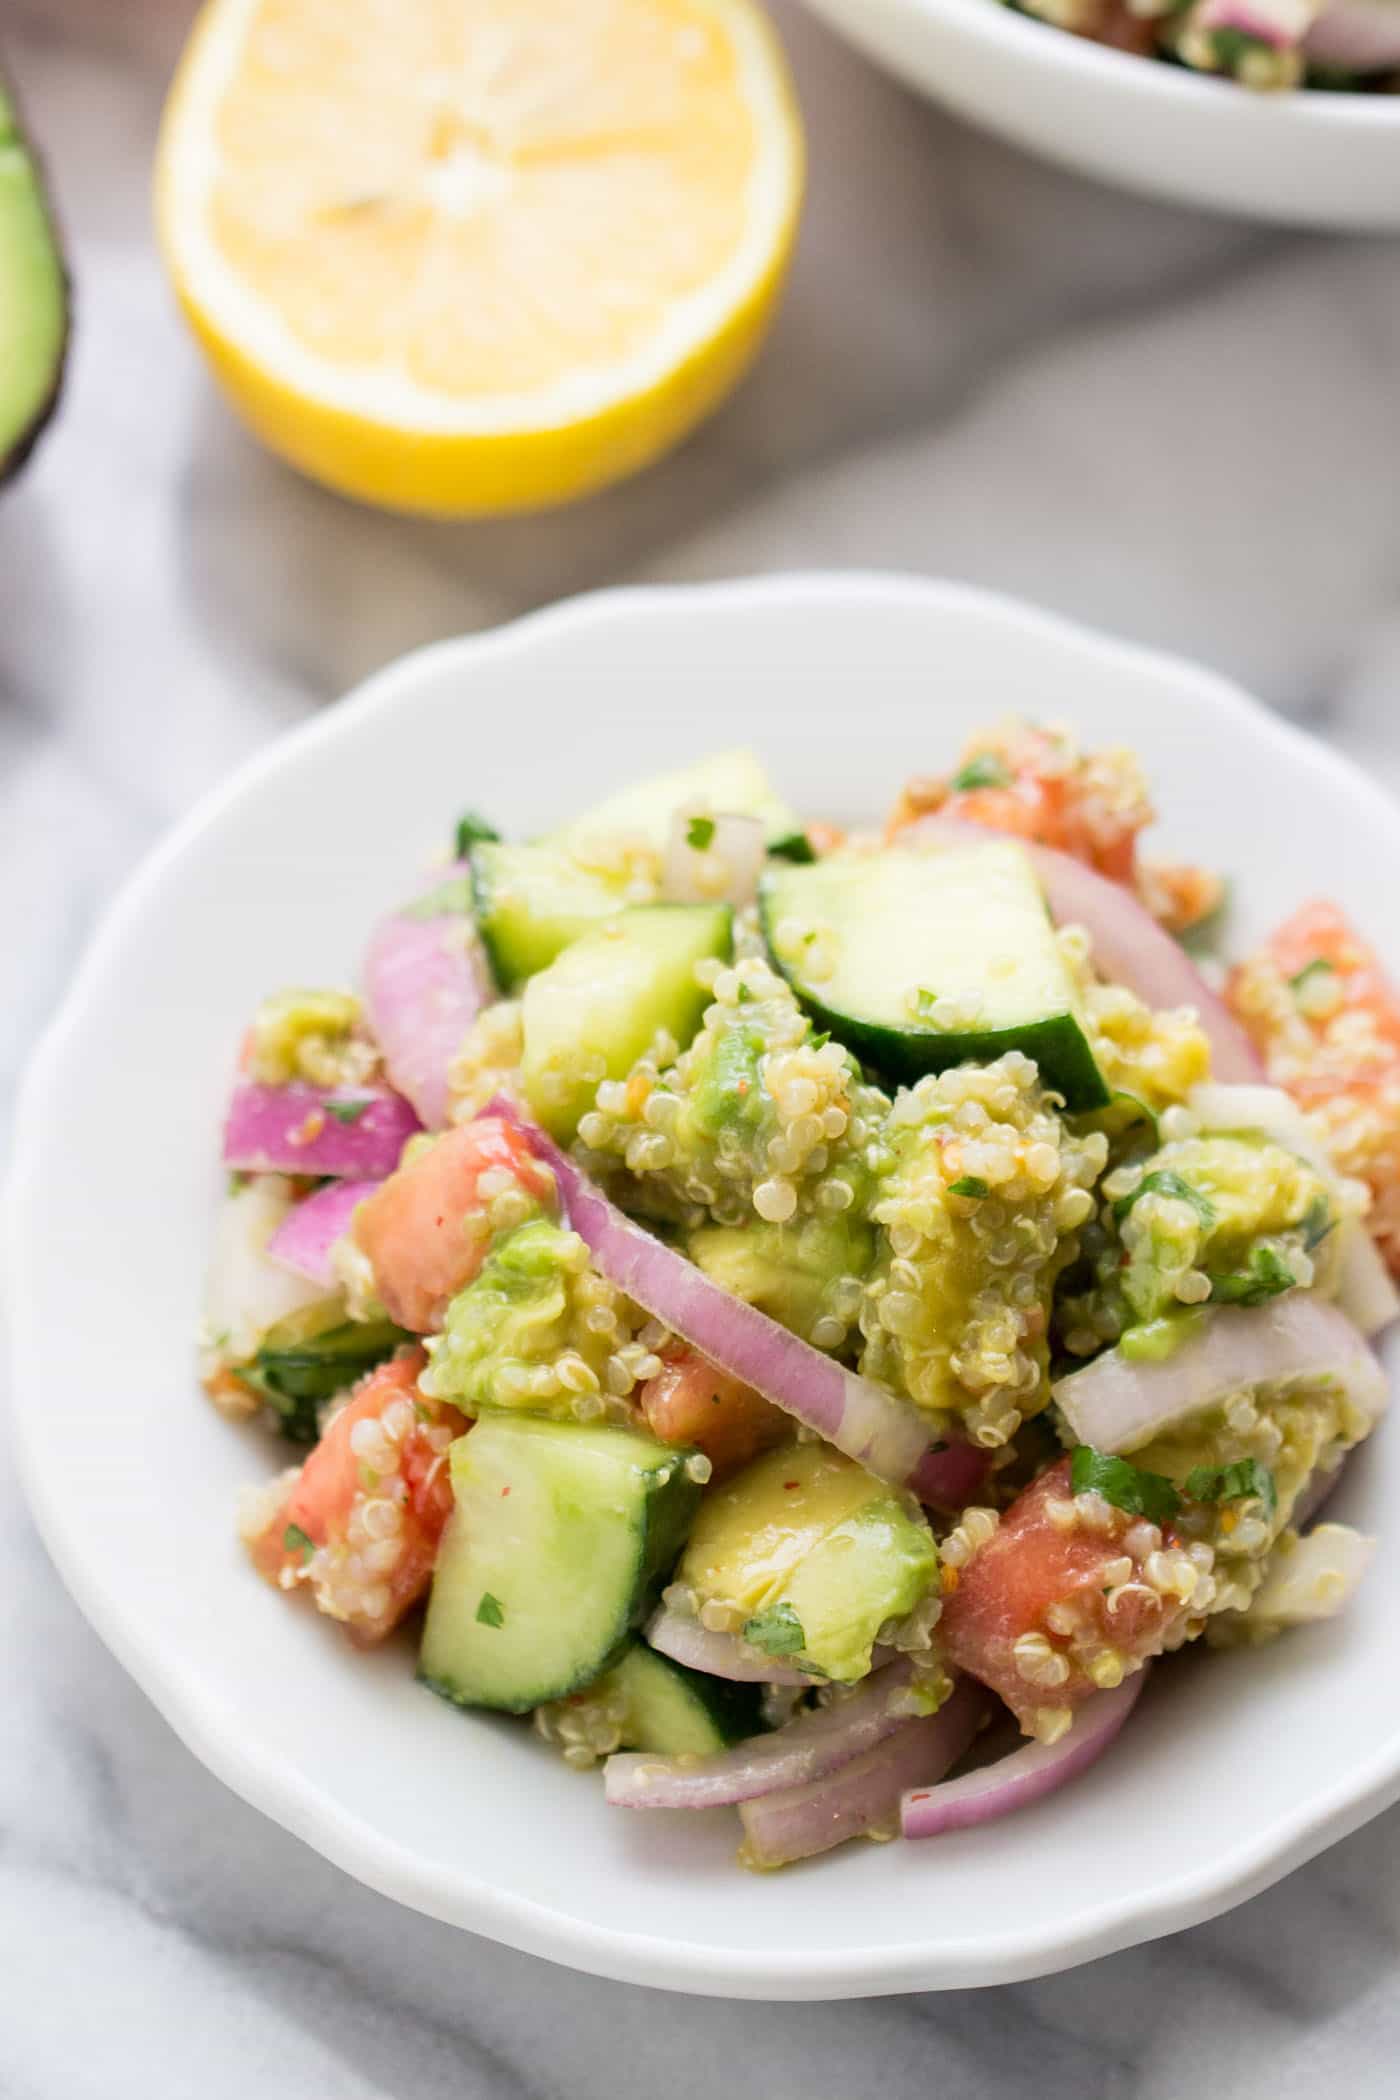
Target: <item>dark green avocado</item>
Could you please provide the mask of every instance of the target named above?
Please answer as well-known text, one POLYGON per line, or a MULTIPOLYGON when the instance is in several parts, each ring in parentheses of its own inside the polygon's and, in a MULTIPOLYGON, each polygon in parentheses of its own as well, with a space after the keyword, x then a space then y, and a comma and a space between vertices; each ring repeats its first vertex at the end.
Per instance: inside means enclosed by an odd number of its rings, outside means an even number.
POLYGON ((38 166, 25 141, 5 78, 0 72, 0 484, 23 464, 56 406, 61 384, 68 333, 68 283, 54 222, 38 166))

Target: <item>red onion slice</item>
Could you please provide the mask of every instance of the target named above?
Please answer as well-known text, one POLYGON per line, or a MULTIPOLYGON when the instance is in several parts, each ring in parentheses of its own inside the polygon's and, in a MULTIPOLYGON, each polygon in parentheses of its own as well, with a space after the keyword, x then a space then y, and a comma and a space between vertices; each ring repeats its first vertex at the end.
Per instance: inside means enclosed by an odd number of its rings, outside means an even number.
POLYGON ((611 1755, 603 1769, 608 1804, 636 1809, 701 1809, 734 1804, 821 1779, 905 1727, 912 1716, 902 1708, 913 1674, 912 1663, 903 1658, 871 1674, 852 1694, 835 1704, 796 1716, 780 1729, 704 1758, 664 1758, 643 1752, 611 1755))
MULTIPOLYGON (((1083 925, 1091 936, 1094 962, 1103 975, 1129 989, 1154 1010, 1193 1007, 1210 1043, 1214 1073, 1221 1080, 1252 1081, 1261 1077, 1261 1063, 1248 1037, 1178 943, 1128 890, 1063 852, 1023 840, 1039 876, 1055 922, 1083 925)), ((951 816, 933 815, 921 819, 904 837, 967 845, 986 838, 989 829, 951 816)))
POLYGON ((1322 1523, 1291 1546, 1284 1542, 1271 1557, 1264 1579, 1248 1606, 1248 1617, 1282 1626, 1305 1625, 1334 1617, 1344 1608, 1359 1585, 1374 1555, 1375 1540, 1338 1523, 1322 1523))
POLYGON ((472 920, 465 911, 447 908, 451 893, 462 879, 458 871, 456 881, 449 880, 421 900, 421 910, 410 907, 382 921, 372 937, 363 964, 362 979, 367 1018, 393 1084, 411 1102, 426 1128, 441 1129, 448 1123, 450 1068, 476 1015, 495 997, 491 975, 472 920), (432 908, 441 894, 444 909, 432 908))
POLYGON ((1276 50, 1292 50, 1302 39, 1325 0, 1203 0, 1191 17, 1191 27, 1208 33, 1233 31, 1276 50))
POLYGON ((736 1635, 705 1629, 696 1617, 662 1606, 644 1631, 648 1645, 686 1667, 731 1681, 809 1687, 816 1681, 811 1674, 783 1666, 742 1643, 736 1635))
POLYGON ((335 1181, 314 1192, 290 1210, 268 1242, 267 1253, 284 1267, 332 1291, 336 1281, 330 1258, 333 1245, 347 1230, 356 1206, 383 1186, 379 1179, 335 1181))
POLYGON ((1364 74, 1400 68, 1400 7, 1392 0, 1332 0, 1304 37, 1303 50, 1310 61, 1364 74))
POLYGON ((1107 1453, 1129 1453, 1163 1431, 1236 1390, 1278 1380, 1327 1376, 1339 1381, 1360 1413, 1372 1424, 1382 1414, 1388 1395, 1386 1375, 1374 1352, 1341 1310, 1309 1292, 1293 1291, 1255 1309, 1219 1308, 1206 1313, 1204 1326, 1160 1362, 1133 1361, 1116 1348, 1056 1382, 1052 1394, 1076 1439, 1107 1453))
POLYGON ((404 1145, 422 1126, 405 1098, 387 1089, 365 1086, 327 1089, 296 1081, 278 1086, 240 1081, 233 1093, 224 1129, 223 1163, 233 1170, 324 1177, 372 1179, 385 1177, 396 1169, 404 1145))
POLYGON ((900 1824, 905 1838, 927 1838, 989 1822, 1034 1803, 1081 1774, 1103 1754, 1121 1729, 1141 1693, 1147 1674, 1145 1668, 1111 1691, 1096 1694, 1080 1708, 1068 1731, 1056 1744, 1029 1743, 994 1764, 931 1787, 921 1785, 903 1796, 900 1824))
POLYGON ((947 1479, 962 1477, 965 1461, 949 1447, 931 1448, 928 1429, 913 1409, 882 1388, 843 1367, 716 1283, 694 1264, 628 1219, 537 1126, 525 1119, 512 1101, 497 1095, 482 1113, 510 1122, 554 1172, 568 1223, 584 1239, 601 1274, 730 1375, 751 1387, 878 1477, 900 1486, 915 1479, 931 1498, 947 1479))
POLYGON ((745 1835, 743 1857, 752 1867, 772 1868, 823 1852, 850 1838, 893 1827, 899 1816, 901 1798, 908 1788, 933 1783, 967 1752, 991 1703, 983 1688, 965 1680, 934 1716, 905 1721, 893 1735, 822 1780, 754 1798, 739 1807, 745 1835))

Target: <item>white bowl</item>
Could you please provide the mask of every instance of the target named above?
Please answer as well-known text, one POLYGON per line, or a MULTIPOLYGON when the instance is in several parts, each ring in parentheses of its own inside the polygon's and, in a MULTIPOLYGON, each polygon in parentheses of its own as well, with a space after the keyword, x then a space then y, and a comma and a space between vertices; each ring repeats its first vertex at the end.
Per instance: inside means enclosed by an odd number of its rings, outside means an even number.
MULTIPOLYGON (((810 814, 874 817, 906 773, 944 763, 967 728, 1015 708, 1074 720, 1090 739, 1138 743, 1160 788, 1172 845, 1227 864, 1238 878, 1241 933, 1252 936, 1320 883, 1354 909, 1400 970, 1400 928, 1380 903, 1400 890, 1400 817, 1365 779, 1210 675, 960 586, 838 574, 584 599, 493 633, 414 653, 256 760, 188 817, 127 888, 97 940, 23 1090, 7 1228, 18 1445, 33 1506, 58 1566, 93 1623, 193 1750, 233 1788, 352 1873, 400 1901, 513 1945, 616 1978, 705 1992, 794 1999, 985 1983, 1048 1971, 1203 1918, 1263 1887, 1400 1795, 1400 1680, 1389 1651, 1400 1600, 1400 1552, 1383 1552, 1346 1620, 1254 1653, 1164 1666, 1118 1746, 1084 1783, 998 1826, 922 1845, 852 1846, 813 1865, 761 1880, 736 1869, 732 1819, 635 1816, 605 1808, 598 1778, 572 1773, 518 1724, 456 1712, 415 1685, 407 1645, 366 1657, 252 1577, 233 1538, 236 1491, 287 1455, 216 1415, 195 1388, 191 1341, 218 1172, 217 1131, 234 1046, 255 998, 278 983, 350 977, 367 928, 467 804, 521 833, 552 825, 616 781, 742 739, 759 744, 785 794, 810 814)), ((1383 1436, 1354 1463, 1339 1499, 1344 1516, 1392 1535, 1400 1494, 1400 1438, 1383 1436)))
POLYGON ((1016 13, 994 0, 809 0, 810 7, 865 51, 949 107, 1001 136, 1077 170, 1127 188, 1194 205, 1271 221, 1344 230, 1370 231, 1400 228, 1400 100, 1393 96, 1305 91, 1269 96, 1155 60, 1115 51, 1016 13))

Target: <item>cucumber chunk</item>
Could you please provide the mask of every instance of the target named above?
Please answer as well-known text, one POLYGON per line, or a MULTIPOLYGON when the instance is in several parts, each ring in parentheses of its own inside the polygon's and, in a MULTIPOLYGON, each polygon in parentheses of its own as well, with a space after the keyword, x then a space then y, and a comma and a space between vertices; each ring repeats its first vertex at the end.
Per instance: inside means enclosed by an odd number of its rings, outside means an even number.
POLYGON ((269 1331, 252 1362, 234 1369, 232 1376, 267 1402, 282 1434, 292 1442, 314 1443, 319 1435, 319 1411, 324 1403, 363 1377, 413 1337, 386 1319, 367 1323, 345 1321, 338 1311, 332 1315, 333 1324, 316 1329, 313 1323, 325 1319, 318 1305, 302 1315, 293 1315, 269 1331))
POLYGON ((624 910, 574 941, 549 967, 532 976, 524 989, 522 1081, 527 1101, 536 1118, 561 1142, 571 1141, 603 1078, 621 1079, 664 1029, 683 1050, 697 1031, 710 995, 695 977, 695 964, 707 958, 727 959, 732 949, 732 913, 727 905, 653 905, 624 910))
POLYGON ((769 954, 816 1022, 888 1077, 905 1082, 965 1061, 990 1062, 1013 1049, 1025 1053, 1073 1112, 1103 1107, 1110 1095, 1091 1048, 1070 969, 1062 958, 1030 858, 1018 844, 1004 840, 936 854, 895 850, 767 871, 760 884, 760 912, 769 954))
POLYGON ((688 1531, 701 1491, 686 1472, 687 1451, 666 1447, 627 1429, 562 1424, 533 1418, 486 1416, 450 1450, 455 1507, 443 1536, 429 1600, 418 1669, 421 1680, 452 1702, 521 1713, 588 1685, 612 1662, 647 1612, 688 1531))
POLYGON ((763 1731, 761 1686, 733 1683, 686 1668, 640 1643, 635 1643, 582 1699, 595 1697, 621 1705, 619 1748, 669 1755, 709 1755, 763 1731))
POLYGON ((511 845, 483 841, 472 847, 469 857, 478 927, 498 983, 506 993, 553 961, 562 950, 597 921, 617 912, 625 903, 626 881, 581 866, 570 854, 547 845, 511 845))
POLYGON ((759 759, 751 750, 740 748, 711 755, 691 765, 621 790, 553 836, 553 844, 568 845, 604 836, 621 835, 643 838, 660 850, 665 844, 673 814, 683 808, 697 813, 750 815, 762 820, 768 852, 795 860, 812 858, 811 848, 796 814, 775 796, 759 759))

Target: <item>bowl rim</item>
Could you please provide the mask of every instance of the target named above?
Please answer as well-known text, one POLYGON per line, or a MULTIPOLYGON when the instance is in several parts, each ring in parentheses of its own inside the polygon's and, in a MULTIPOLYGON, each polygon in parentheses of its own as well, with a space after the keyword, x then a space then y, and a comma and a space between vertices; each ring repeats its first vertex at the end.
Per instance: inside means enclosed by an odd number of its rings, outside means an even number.
POLYGON ((712 615, 760 602, 794 608, 840 596, 870 617, 894 605, 968 610, 1012 624, 1029 636, 1095 653, 1128 672, 1190 685, 1265 743, 1297 753, 1367 807, 1374 822, 1395 828, 1400 815, 1387 793, 1343 756, 1270 712, 1232 681, 1184 658, 1114 637, 999 592, 905 573, 855 569, 793 572, 699 584, 625 587, 575 596, 493 629, 428 644, 382 666, 341 701, 271 741, 187 812, 129 875, 94 932, 59 1009, 34 1047, 17 1094, 14 1153, 0 1219, 11 1378, 11 1421, 21 1483, 49 1555, 87 1620, 186 1746, 233 1792, 362 1882, 409 1907, 524 1951, 611 1979, 708 1995, 766 1999, 824 1999, 988 1985, 1045 1975, 1211 1918, 1272 1884, 1400 1798, 1400 1734, 1350 1776, 1322 1789, 1208 1866, 1169 1877, 1146 1900, 1133 1894, 1101 1905, 1070 1931, 1006 1929, 996 1941, 918 1938, 873 1950, 769 1950, 740 1977, 720 1947, 598 1926, 470 1873, 444 1869, 333 1802, 267 1747, 242 1742, 226 1721, 222 1703, 159 1651, 86 1559, 16 1396, 41 1382, 42 1338, 23 1279, 43 1258, 25 1224, 42 1175, 40 1136, 58 1112, 63 1051, 101 987, 109 955, 139 923, 147 902, 206 829, 280 766, 289 752, 303 753, 392 708, 403 676, 439 659, 469 677, 490 660, 530 650, 539 635, 628 620, 639 610, 704 604, 712 615))
MULTIPOLYGON (((995 0, 879 0, 890 12, 929 19, 947 18, 969 41, 979 41, 1002 51, 1008 61, 1079 78, 1097 89, 1124 89, 1156 105, 1194 108, 1203 123, 1253 123, 1258 133, 1306 128, 1326 138, 1400 130, 1400 96, 1313 88, 1268 95, 1245 90, 1234 81, 1113 48, 1065 30, 995 0)), ((847 18, 851 0, 808 0, 813 9, 836 24, 847 18)))

